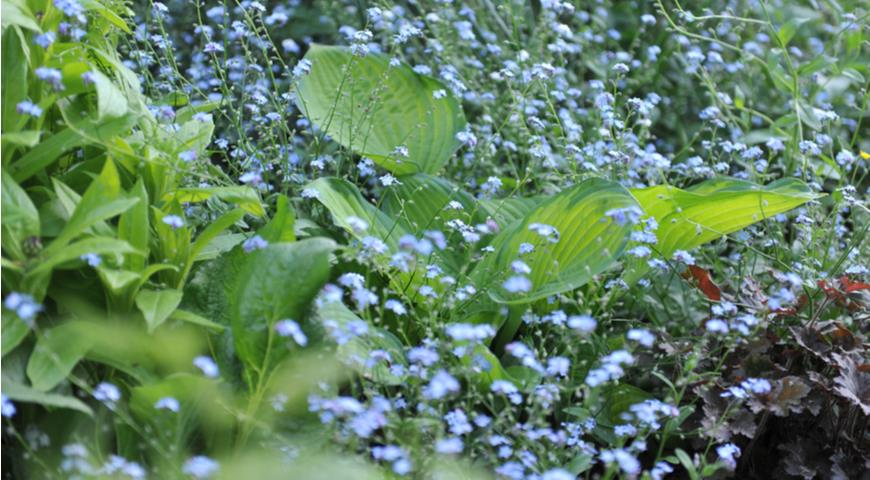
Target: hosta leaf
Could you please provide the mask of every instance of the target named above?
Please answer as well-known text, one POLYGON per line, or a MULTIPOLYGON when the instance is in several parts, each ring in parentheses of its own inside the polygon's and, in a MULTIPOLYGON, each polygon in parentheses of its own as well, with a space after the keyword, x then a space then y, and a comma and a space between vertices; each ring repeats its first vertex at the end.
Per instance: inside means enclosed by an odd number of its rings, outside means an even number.
MULTIPOLYGON (((459 220, 468 225, 474 225, 483 221, 487 218, 475 199, 469 194, 449 181, 426 174, 416 174, 401 177, 400 183, 392 186, 385 191, 382 209, 389 218, 399 220, 412 233, 419 238, 425 231, 436 230, 452 237, 448 245, 462 245, 462 237, 444 224, 451 220, 459 220), (458 210, 447 206, 453 202, 458 203, 462 208, 458 210)), ((463 247, 456 251, 449 247, 447 251, 435 250, 450 272, 457 272, 461 270, 466 251, 463 247)))
POLYGON ((176 201, 180 203, 201 202, 213 197, 235 204, 249 213, 259 217, 265 215, 265 210, 256 191, 249 187, 238 186, 234 187, 219 187, 185 188, 179 189, 164 196, 163 200, 167 202, 176 201))
POLYGON ((460 145, 455 135, 464 128, 465 122, 461 107, 445 86, 433 78, 418 74, 405 65, 391 67, 389 58, 383 55, 354 56, 347 48, 316 45, 312 45, 304 58, 312 63, 310 72, 301 78, 297 87, 297 106, 315 124, 341 144, 396 174, 404 174, 420 172, 433 173, 438 171, 460 145), (395 155, 394 151, 401 146, 407 147, 407 158, 395 155), (435 91, 447 94, 442 98, 435 98, 435 91))
MULTIPOLYGON (((359 373, 379 384, 386 385, 400 385, 404 381, 392 373, 389 366, 395 364, 405 365, 406 363, 401 341, 387 330, 369 325, 368 330, 365 334, 354 337, 338 347, 337 354, 343 362, 356 368, 359 373), (390 364, 380 360, 374 366, 368 363, 370 352, 378 349, 387 352, 390 357, 390 364)), ((325 301, 317 307, 317 315, 325 322, 335 322, 342 330, 347 330, 350 322, 363 322, 359 317, 340 301, 325 301)))
POLYGON ((336 224, 351 233, 359 239, 369 236, 373 236, 383 241, 394 251, 398 248, 398 239, 409 232, 399 219, 390 216, 380 211, 363 197, 356 186, 345 180, 333 177, 319 178, 306 187, 314 190, 318 193, 317 200, 330 211, 336 224), (356 217, 366 222, 370 227, 364 231, 355 230, 347 220, 352 217, 356 217))
MULTIPOLYGON (((263 366, 269 342, 269 332, 280 319, 292 319, 301 323, 302 315, 309 304, 328 279, 330 269, 329 254, 335 247, 334 241, 322 238, 314 238, 292 243, 276 243, 247 255, 230 298, 229 306, 231 327, 238 356, 250 367, 258 370, 263 366)), ((279 357, 287 351, 273 338, 272 356, 279 357)))
POLYGON ((617 183, 600 179, 590 179, 547 199, 494 238, 492 244, 495 250, 487 256, 472 274, 480 288, 489 288, 492 299, 504 303, 525 303, 577 288, 612 265, 621 254, 628 240, 631 224, 621 225, 605 215, 609 210, 637 206, 636 201, 626 189, 617 183), (521 258, 532 270, 528 276, 532 288, 527 292, 511 293, 504 289, 503 282, 511 274, 511 262, 521 258), (550 225, 558 230, 560 237, 559 242, 553 243, 528 228, 535 223, 550 225), (533 252, 520 256, 519 249, 521 243, 530 243, 536 247, 533 252))
POLYGON ((533 197, 529 198, 517 197, 509 198, 485 200, 479 202, 483 210, 498 223, 500 227, 505 228, 509 226, 514 222, 522 218, 529 213, 532 209, 543 201, 543 197, 533 197))
MULTIPOLYGON (((765 219, 792 209, 821 196, 814 193, 803 183, 795 179, 784 179, 762 186, 745 181, 728 178, 711 179, 686 190, 664 185, 632 190, 633 194, 647 215, 654 217, 659 225, 657 233, 658 240, 655 249, 667 259, 677 250, 688 250, 744 228, 765 219)), ((645 262, 634 261, 628 277, 632 279, 639 277, 647 268, 645 262)))
POLYGON ((68 322, 48 330, 43 333, 39 338, 27 364, 27 375, 34 389, 44 391, 52 389, 65 378, 92 347, 93 341, 82 324, 74 322, 68 322))

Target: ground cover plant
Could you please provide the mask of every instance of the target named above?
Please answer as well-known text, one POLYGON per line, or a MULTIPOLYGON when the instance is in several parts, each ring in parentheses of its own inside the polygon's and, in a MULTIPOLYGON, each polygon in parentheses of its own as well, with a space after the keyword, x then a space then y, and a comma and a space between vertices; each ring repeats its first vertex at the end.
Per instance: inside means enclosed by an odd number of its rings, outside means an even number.
POLYGON ((863 2, 489 1, 239 1, 2 0, 2 474, 4 478, 466 478, 481 479, 870 478, 870 359, 867 338, 870 315, 868 136, 870 13, 863 2))

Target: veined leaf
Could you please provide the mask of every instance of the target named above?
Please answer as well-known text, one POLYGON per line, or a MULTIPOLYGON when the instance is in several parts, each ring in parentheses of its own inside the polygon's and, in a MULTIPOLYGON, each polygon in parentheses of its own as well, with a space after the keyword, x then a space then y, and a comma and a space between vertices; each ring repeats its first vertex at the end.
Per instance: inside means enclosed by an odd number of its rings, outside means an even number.
POLYGON ((465 127, 465 120, 460 106, 445 86, 435 79, 418 74, 405 65, 391 67, 389 58, 383 55, 354 56, 347 48, 316 45, 312 45, 305 57, 311 64, 311 71, 300 79, 297 88, 297 106, 308 118, 342 145, 366 157, 394 173, 403 174, 421 172, 436 173, 460 145, 455 135, 465 127), (395 154, 396 147, 407 147, 407 158, 395 154), (436 92, 444 93, 443 98, 435 98, 436 92))
POLYGON ((627 243, 631 229, 631 224, 619 224, 606 215, 609 210, 637 206, 636 201, 626 189, 617 183, 600 179, 589 179, 546 200, 493 239, 492 245, 494 249, 471 274, 479 286, 489 286, 491 298, 502 303, 525 303, 577 288, 608 268, 620 257, 627 243), (510 293, 503 288, 502 284, 513 260, 523 260, 532 270, 527 277, 531 282, 531 290, 523 293, 510 293), (559 242, 552 242, 528 228, 535 223, 555 227, 559 233, 559 242), (534 251, 521 256, 518 249, 523 242, 534 245, 534 251))
POLYGON ((810 191, 806 185, 796 179, 783 179, 764 186, 729 178, 722 178, 707 181, 686 190, 663 185, 631 191, 647 215, 653 216, 659 224, 657 250, 668 258, 675 250, 688 250, 789 210, 821 196, 810 191))
POLYGON ((168 202, 174 200, 180 203, 201 202, 213 197, 223 200, 230 203, 236 204, 241 208, 255 216, 261 217, 266 214, 256 190, 249 187, 236 186, 238 187, 217 187, 195 188, 185 188, 179 189, 164 196, 163 200, 168 202))
MULTIPOLYGON (((391 363, 405 365, 406 363, 401 341, 388 331, 384 329, 369 325, 368 332, 360 336, 356 336, 338 347, 337 354, 343 359, 344 363, 354 366, 360 374, 382 385, 402 385, 402 379, 393 374, 386 363, 380 362, 373 366, 367 364, 368 353, 377 349, 383 350, 389 354, 391 363)), ((363 321, 341 301, 324 301, 317 309, 318 316, 324 321, 335 321, 341 328, 346 329, 348 323, 355 321, 363 321)))
POLYGON ((248 254, 238 275, 236 284, 231 294, 229 307, 232 332, 238 356, 247 365, 262 374, 261 368, 267 363, 274 366, 273 362, 287 352, 269 332, 279 320, 286 319, 301 320, 303 312, 328 279, 330 269, 329 254, 335 247, 334 241, 322 238, 314 238, 292 243, 276 243, 248 254), (266 351, 271 351, 270 358, 266 358, 266 351), (274 349, 269 347, 271 337, 274 349))
POLYGON ((98 70, 93 70, 92 73, 97 94, 98 114, 98 120, 121 117, 127 112, 127 102, 126 98, 119 88, 114 84, 113 80, 98 70))
POLYGON ((371 235, 383 241, 394 251, 398 249, 398 239, 408 232, 398 218, 392 218, 379 210, 365 199, 354 185, 345 180, 333 177, 324 177, 310 183, 307 187, 319 192, 317 198, 332 214, 335 224, 345 229, 359 239, 371 235), (366 222, 370 228, 364 231, 357 231, 347 220, 352 217, 356 217, 366 222))
POLYGON ((500 199, 480 200, 480 205, 487 214, 494 219, 501 228, 509 227, 512 223, 524 217, 536 206, 545 199, 541 197, 531 197, 527 198, 519 197, 500 199))

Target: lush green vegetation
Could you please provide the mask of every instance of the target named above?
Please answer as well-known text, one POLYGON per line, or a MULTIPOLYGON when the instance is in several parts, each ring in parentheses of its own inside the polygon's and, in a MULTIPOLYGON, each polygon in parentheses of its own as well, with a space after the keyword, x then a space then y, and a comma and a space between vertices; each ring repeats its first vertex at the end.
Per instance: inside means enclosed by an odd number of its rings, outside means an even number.
POLYGON ((2 0, 2 396, 4 478, 494 478, 555 480, 581 478, 862 478, 870 468, 870 367, 867 348, 870 314, 868 136, 870 14, 863 2, 595 2, 534 1, 122 2, 111 0, 2 0))

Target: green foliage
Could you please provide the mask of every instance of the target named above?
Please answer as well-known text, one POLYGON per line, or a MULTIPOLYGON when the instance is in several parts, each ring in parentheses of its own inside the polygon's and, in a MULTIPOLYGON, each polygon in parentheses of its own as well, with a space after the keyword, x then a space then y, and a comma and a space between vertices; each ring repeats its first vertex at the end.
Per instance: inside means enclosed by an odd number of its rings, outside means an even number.
POLYGON ((390 59, 382 55, 353 56, 348 49, 330 46, 312 45, 305 57, 311 64, 311 71, 301 79, 297 86, 297 101, 299 109, 324 131, 346 147, 371 159, 391 172, 398 174, 438 172, 461 143, 454 136, 464 128, 465 121, 459 104, 439 81, 416 73, 406 65, 390 66, 390 59), (407 147, 407 156, 396 152, 397 147, 407 147), (444 98, 435 98, 435 92, 444 93, 444 98))

